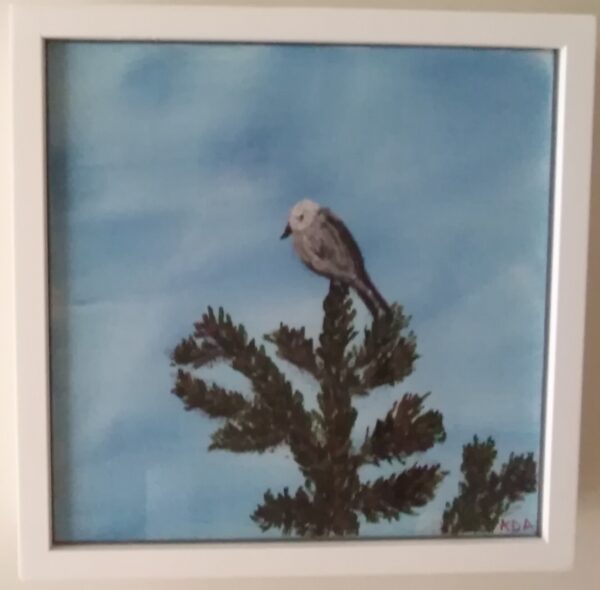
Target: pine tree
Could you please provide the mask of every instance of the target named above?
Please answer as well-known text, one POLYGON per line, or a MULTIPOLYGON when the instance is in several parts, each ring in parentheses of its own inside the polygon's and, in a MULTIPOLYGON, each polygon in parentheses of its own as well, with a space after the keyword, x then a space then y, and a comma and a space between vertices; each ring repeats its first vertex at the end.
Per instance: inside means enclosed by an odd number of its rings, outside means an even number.
POLYGON ((236 452, 263 452, 285 444, 303 476, 304 484, 292 492, 287 487, 277 493, 267 490, 251 518, 264 531, 274 527, 286 534, 314 537, 357 535, 361 516, 367 521, 397 520, 404 514, 412 514, 431 500, 445 474, 439 464, 424 465, 411 461, 411 456, 444 441, 446 436, 441 413, 423 408, 428 394, 407 393, 355 444, 352 435, 357 413, 352 401, 356 398, 369 395, 378 388, 398 384, 412 372, 417 358, 415 335, 407 330, 409 321, 399 305, 393 305, 391 316, 376 320, 365 329, 361 341, 356 344, 355 313, 347 288, 333 283, 323 303, 324 315, 318 346, 306 336, 305 328, 292 328, 282 323, 277 330, 263 337, 274 346, 277 356, 312 377, 319 384, 318 411, 305 408, 303 393, 295 389, 262 345, 249 338, 243 325, 236 325, 222 308, 216 314, 210 306, 195 327, 193 334, 179 343, 172 353, 172 364, 178 368, 173 393, 183 401, 186 410, 199 410, 210 418, 221 419, 221 424, 213 433, 209 449, 236 452), (191 371, 222 362, 246 377, 251 385, 250 394, 232 391, 194 376, 191 371), (383 462, 396 462, 401 468, 396 474, 362 482, 358 471, 365 465, 379 466, 383 462))
POLYGON ((459 494, 451 503, 447 503, 443 516, 442 532, 451 534, 468 533, 493 533, 501 519, 513 504, 523 500, 525 494, 535 492, 537 487, 536 464, 532 453, 517 455, 511 452, 508 462, 503 464, 499 472, 491 470, 498 454, 492 437, 481 443, 476 435, 472 442, 463 446, 463 458, 461 468, 463 479, 459 484, 459 494))

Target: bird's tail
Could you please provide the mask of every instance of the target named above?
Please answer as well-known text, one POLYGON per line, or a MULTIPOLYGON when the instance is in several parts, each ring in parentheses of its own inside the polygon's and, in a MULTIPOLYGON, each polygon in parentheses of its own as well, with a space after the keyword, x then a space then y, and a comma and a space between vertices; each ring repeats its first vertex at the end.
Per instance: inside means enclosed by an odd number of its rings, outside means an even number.
POLYGON ((365 275, 361 280, 357 280, 354 286, 357 292, 374 318, 378 318, 383 311, 385 315, 391 315, 391 309, 388 303, 375 286, 369 276, 365 274, 365 275))

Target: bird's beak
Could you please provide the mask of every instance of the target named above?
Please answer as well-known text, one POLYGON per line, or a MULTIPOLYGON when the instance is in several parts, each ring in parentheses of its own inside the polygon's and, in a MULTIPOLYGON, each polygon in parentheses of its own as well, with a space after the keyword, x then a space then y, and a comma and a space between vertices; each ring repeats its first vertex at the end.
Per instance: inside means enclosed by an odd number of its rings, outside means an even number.
POLYGON ((281 236, 280 235, 280 239, 284 239, 288 237, 289 237, 292 232, 291 228, 289 223, 288 223, 285 228, 281 236))

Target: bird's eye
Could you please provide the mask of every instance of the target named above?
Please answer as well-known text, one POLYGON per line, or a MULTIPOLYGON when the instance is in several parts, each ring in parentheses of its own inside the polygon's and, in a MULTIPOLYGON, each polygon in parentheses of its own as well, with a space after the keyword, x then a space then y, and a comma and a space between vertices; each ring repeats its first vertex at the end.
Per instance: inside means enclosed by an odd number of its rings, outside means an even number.
POLYGON ((304 216, 302 213, 299 217, 299 220, 302 221, 303 221, 304 217, 304 216))

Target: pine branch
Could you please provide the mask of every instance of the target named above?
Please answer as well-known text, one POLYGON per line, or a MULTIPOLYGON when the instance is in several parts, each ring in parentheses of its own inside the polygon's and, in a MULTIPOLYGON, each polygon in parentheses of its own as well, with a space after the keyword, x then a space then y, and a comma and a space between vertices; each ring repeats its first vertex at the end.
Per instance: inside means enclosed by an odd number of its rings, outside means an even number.
POLYGON ((336 498, 326 497, 317 497, 300 486, 292 497, 286 487, 283 492, 275 496, 269 489, 264 495, 264 501, 251 516, 252 520, 258 524, 263 531, 278 527, 285 535, 294 534, 311 537, 340 536, 358 533, 359 527, 358 519, 350 504, 345 504, 342 510, 332 513, 332 504, 336 498))
POLYGON ((446 474, 441 470, 439 464, 423 466, 416 465, 388 478, 380 478, 362 485, 357 500, 357 507, 363 514, 368 522, 378 522, 382 519, 390 521, 399 519, 402 514, 415 514, 415 509, 423 506, 433 499, 436 490, 446 474))
POLYGON ((257 346, 254 340, 249 340, 243 325, 235 325, 221 307, 216 315, 210 306, 200 322, 196 323, 193 337, 185 339, 176 347, 172 357, 174 364, 189 365, 200 367, 219 361, 224 361, 250 381, 254 395, 253 399, 244 405, 237 396, 226 397, 222 388, 210 390, 219 397, 212 403, 205 399, 207 392, 187 373, 181 369, 183 376, 178 378, 180 383, 195 383, 195 400, 203 406, 197 406, 211 416, 229 417, 228 421, 213 434, 211 449, 225 449, 236 452, 263 451, 293 439, 301 438, 308 446, 312 437, 312 420, 310 414, 305 411, 302 394, 293 391, 291 385, 266 353, 263 346, 257 346), (210 413, 215 411, 215 403, 219 410, 225 399, 239 410, 228 415, 210 413))
POLYGON ((287 438, 287 433, 280 427, 275 426, 272 422, 272 414, 269 409, 253 404, 240 413, 227 420, 224 425, 215 431, 212 435, 212 442, 208 450, 228 450, 232 452, 263 452, 284 443, 287 438))
POLYGON ((317 350, 317 355, 321 362, 321 391, 317 397, 324 421, 324 425, 330 445, 337 447, 343 442, 348 442, 356 417, 356 410, 352 407, 350 392, 358 386, 359 380, 351 365, 348 347, 356 335, 353 323, 355 314, 347 287, 331 282, 329 291, 323 303, 324 315, 322 331, 319 340, 320 345, 317 350), (337 441, 332 441, 332 437, 337 441))
POLYGON ((321 485, 326 489, 332 482, 338 482, 338 489, 354 480, 356 467, 351 459, 351 433, 358 413, 352 405, 350 391, 358 384, 358 379, 351 366, 348 348, 356 333, 353 325, 355 314, 347 287, 331 282, 329 291, 323 303, 324 313, 323 323, 317 354, 321 364, 321 392, 316 396, 323 419, 317 423, 321 426, 320 438, 325 441, 324 448, 330 467, 330 472, 325 479, 319 474, 321 485))
POLYGON ((464 481, 461 485, 473 490, 482 490, 487 487, 489 478, 492 473, 492 469, 497 457, 497 452, 494 439, 490 437, 484 442, 480 442, 477 436, 474 436, 472 443, 463 446, 463 452, 461 468, 464 481))
POLYGON ((319 340, 320 346, 316 352, 324 364, 326 368, 343 367, 346 356, 347 347, 356 336, 353 323, 356 315, 349 293, 348 287, 332 281, 327 295, 323 303, 324 314, 322 330, 319 340))
POLYGON ((499 473, 491 470, 497 455, 494 440, 490 437, 483 443, 475 435, 473 442, 463 446, 463 460, 461 466, 464 480, 459 483, 459 494, 451 503, 447 503, 442 522, 442 532, 451 534, 483 532, 493 533, 502 517, 514 503, 523 500, 525 494, 535 492, 537 488, 537 466, 532 453, 521 455, 511 454, 507 463, 503 464, 499 473))
POLYGON ((406 336, 402 334, 409 324, 409 318, 405 317, 400 306, 392 305, 392 315, 374 319, 371 328, 365 328, 363 344, 354 350, 354 370, 360 374, 360 386, 353 392, 358 395, 367 395, 371 390, 384 385, 393 385, 399 383, 413 371, 414 364, 418 356, 416 352, 416 340, 414 334, 410 331, 406 336))
POLYGON ((309 496, 303 488, 298 488, 295 494, 291 496, 287 487, 283 491, 275 496, 269 489, 264 495, 264 502, 256 508, 250 518, 260 527, 263 532, 273 528, 279 528, 286 536, 293 533, 303 536, 315 536, 314 523, 319 520, 315 514, 313 502, 309 496))
POLYGON ((273 416, 283 423, 294 404, 294 397, 291 385, 266 353, 263 346, 258 347, 253 339, 248 341, 244 327, 234 325, 229 315, 220 310, 217 318, 210 307, 208 313, 203 316, 202 321, 195 325, 195 338, 201 342, 200 349, 206 348, 218 351, 219 357, 229 362, 232 368, 249 379, 257 399, 263 406, 273 412, 273 416))
POLYGON ((271 333, 264 336, 265 340, 275 345, 277 349, 277 353, 278 357, 290 363, 313 376, 318 381, 320 377, 320 370, 317 361, 312 339, 306 338, 304 327, 299 329, 289 327, 281 322, 279 329, 271 333))
POLYGON ((516 455, 511 452, 508 462, 502 466, 499 476, 500 482, 500 492, 509 504, 524 500, 524 494, 536 492, 537 487, 537 466, 532 453, 521 455, 516 455))
POLYGON ((182 340, 174 349, 172 356, 172 366, 178 365, 183 366, 191 365, 194 368, 198 368, 211 365, 221 357, 221 351, 214 343, 202 340, 200 344, 191 336, 182 340))
POLYGON ((210 417, 229 418, 248 408, 249 404, 240 392, 226 390, 215 384, 209 386, 202 380, 194 377, 180 368, 177 373, 176 381, 172 392, 183 401, 186 410, 200 409, 210 417))
POLYGON ((390 462, 394 460, 402 461, 414 453, 426 451, 436 444, 445 441, 446 435, 443 424, 443 417, 438 411, 430 410, 423 413, 423 402, 430 395, 405 394, 401 400, 395 403, 382 421, 378 419, 372 433, 367 432, 361 451, 363 463, 372 463, 376 465, 383 460, 390 462))

